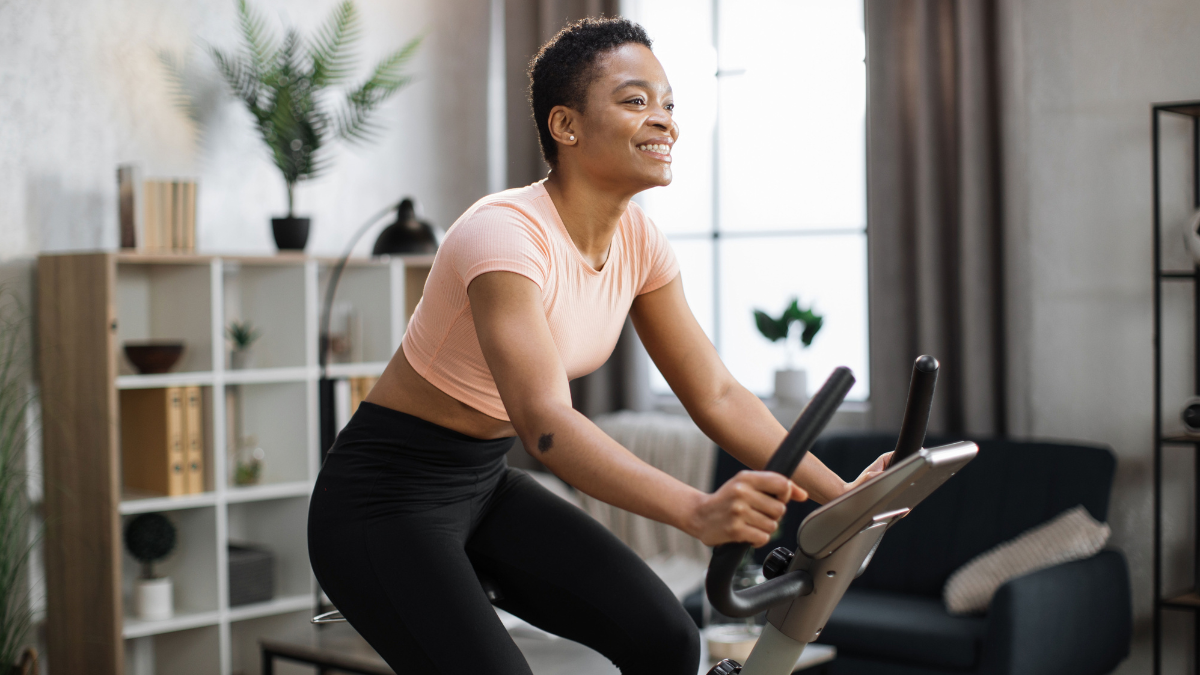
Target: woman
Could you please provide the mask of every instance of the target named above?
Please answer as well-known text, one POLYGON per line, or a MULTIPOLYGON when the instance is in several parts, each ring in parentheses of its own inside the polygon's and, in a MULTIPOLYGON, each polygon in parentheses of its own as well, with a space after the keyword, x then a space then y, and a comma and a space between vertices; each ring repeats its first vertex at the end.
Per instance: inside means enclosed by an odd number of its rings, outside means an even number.
MULTIPOLYGON (((499 606, 535 625, 601 651, 626 674, 695 675, 700 652, 697 629, 666 586, 631 551, 597 523, 503 462, 515 435, 554 474, 591 496, 676 527, 711 545, 734 541, 765 545, 790 499, 830 500, 849 488, 810 454, 792 477, 744 471, 713 494, 704 494, 641 462, 571 407, 568 381, 598 368, 611 353, 627 314, 662 373, 705 434, 748 465, 761 468, 786 434, 760 400, 733 380, 686 305, 675 257, 663 236, 630 199, 640 191, 671 182, 671 148, 677 139, 670 85, 642 28, 623 19, 588 20, 567 27, 541 49, 531 63, 531 98, 543 153, 552 170, 544 181, 481 199, 449 229, 403 341, 377 385, 340 434, 319 476, 310 506, 309 543, 312 568, 331 601, 398 673, 531 673, 494 612, 478 578, 487 576, 500 590, 499 606)), ((882 457, 859 481, 881 468, 882 457)))

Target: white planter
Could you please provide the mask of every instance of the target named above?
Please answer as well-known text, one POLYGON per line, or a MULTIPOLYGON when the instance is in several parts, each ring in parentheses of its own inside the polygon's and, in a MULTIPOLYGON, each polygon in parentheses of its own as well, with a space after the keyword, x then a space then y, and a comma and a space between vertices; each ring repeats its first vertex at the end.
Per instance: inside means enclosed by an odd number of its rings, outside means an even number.
POLYGON ((151 579, 136 579, 134 589, 134 608, 136 616, 143 620, 164 620, 173 617, 173 584, 171 578, 166 577, 151 579))
POLYGON ((254 368, 255 364, 255 358, 253 349, 243 349, 239 350, 232 350, 230 354, 230 361, 231 369, 237 370, 254 368))
POLYGON ((808 401, 806 371, 802 369, 785 369, 775 371, 775 398, 783 403, 802 405, 808 401))

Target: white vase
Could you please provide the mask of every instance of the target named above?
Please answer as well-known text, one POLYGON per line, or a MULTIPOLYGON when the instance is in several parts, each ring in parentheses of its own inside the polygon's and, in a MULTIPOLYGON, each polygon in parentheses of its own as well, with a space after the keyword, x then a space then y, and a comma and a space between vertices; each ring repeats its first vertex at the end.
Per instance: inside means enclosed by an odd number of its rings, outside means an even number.
POLYGON ((254 368, 255 364, 254 351, 250 348, 244 349, 236 349, 231 351, 230 358, 231 369, 237 370, 254 368))
POLYGON ((782 403, 802 405, 808 401, 806 371, 802 369, 784 369, 775 371, 775 398, 782 403))
POLYGON ((173 617, 173 584, 171 578, 167 577, 150 579, 136 579, 134 589, 134 607, 136 616, 143 620, 164 620, 173 617))

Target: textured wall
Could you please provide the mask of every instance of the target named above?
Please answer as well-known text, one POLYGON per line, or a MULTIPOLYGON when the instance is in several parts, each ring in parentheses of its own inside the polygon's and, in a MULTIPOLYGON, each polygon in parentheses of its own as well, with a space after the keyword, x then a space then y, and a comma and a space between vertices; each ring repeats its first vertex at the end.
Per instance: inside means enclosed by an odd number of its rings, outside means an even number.
MULTIPOLYGON (((198 248, 206 252, 272 252, 269 218, 285 211, 285 187, 252 127, 248 113, 226 93, 201 45, 205 42, 232 50, 238 43, 234 0, 0 0, 0 259, 33 255, 42 250, 111 249, 117 245, 115 167, 120 162, 139 162, 146 176, 186 176, 199 178, 198 248), (188 88, 200 98, 203 124, 198 129, 175 104, 157 54, 160 49, 188 59, 188 88)), ((364 31, 360 49, 362 76, 373 62, 423 30, 429 37, 410 68, 418 79, 378 112, 386 131, 369 146, 335 150, 333 168, 324 178, 301 185, 297 193, 297 213, 314 218, 309 253, 336 253, 364 218, 402 195, 415 195, 430 220, 444 228, 486 191, 486 104, 488 5, 487 0, 358 0, 364 31)), ((258 0, 254 3, 278 31, 285 21, 310 33, 336 4, 331 0, 258 0)))
MULTIPOLYGON (((1152 569, 1152 391, 1151 102, 1200 98, 1196 37, 1200 34, 1200 4, 1192 0, 1066 0, 1001 0, 1004 56, 1006 225, 1008 232, 1011 406, 1013 432, 1032 436, 1089 440, 1112 445, 1120 459, 1110 515, 1114 544, 1127 555, 1133 577, 1137 636, 1134 654, 1119 673, 1148 673, 1152 569)), ((1183 449, 1175 448, 1168 472, 1173 488, 1168 498, 1167 592, 1192 584, 1190 544, 1184 534, 1192 526, 1191 461, 1183 449)), ((1176 254, 1189 199, 1182 153, 1191 136, 1185 126, 1174 125, 1167 131, 1172 143, 1166 242, 1176 254)), ((1191 618, 1184 612, 1168 612, 1170 653, 1164 672, 1182 672, 1187 662, 1191 618)), ((1183 387, 1192 362, 1182 348, 1167 360, 1173 388, 1183 387)), ((1170 333, 1180 347, 1192 337, 1184 323, 1170 333)))

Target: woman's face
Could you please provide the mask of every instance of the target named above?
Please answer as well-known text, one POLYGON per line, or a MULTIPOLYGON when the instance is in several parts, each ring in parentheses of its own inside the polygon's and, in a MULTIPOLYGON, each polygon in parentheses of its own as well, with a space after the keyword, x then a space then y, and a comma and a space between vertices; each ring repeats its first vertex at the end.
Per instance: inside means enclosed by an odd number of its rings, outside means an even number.
MULTIPOLYGON (((597 63, 599 73, 587 90, 586 111, 576 114, 576 159, 589 176, 614 189, 639 191, 652 187, 669 185, 672 179, 671 164, 671 149, 678 136, 678 129, 671 118, 674 105, 671 88, 663 68, 651 50, 640 44, 629 43, 605 54, 597 63)), ((560 158, 566 149, 560 146, 560 158)))

